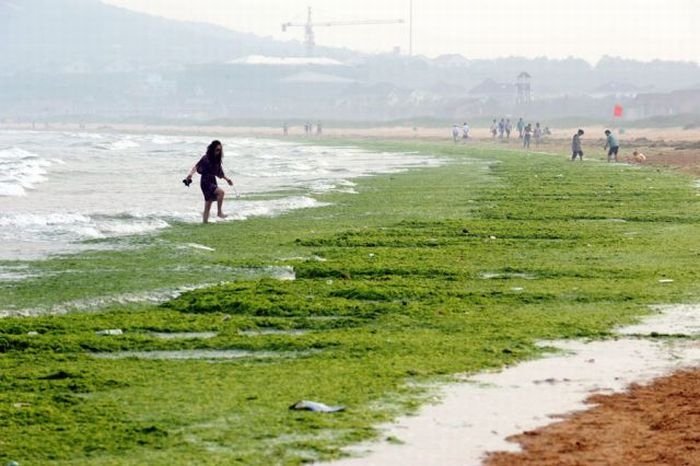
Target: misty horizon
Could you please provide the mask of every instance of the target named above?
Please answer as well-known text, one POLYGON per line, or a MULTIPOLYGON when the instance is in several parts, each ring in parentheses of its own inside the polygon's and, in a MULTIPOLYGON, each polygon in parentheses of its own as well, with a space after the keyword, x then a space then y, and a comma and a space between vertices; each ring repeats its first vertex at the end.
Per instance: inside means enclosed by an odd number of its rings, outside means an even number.
POLYGON ((443 55, 457 54, 469 59, 492 59, 512 57, 564 59, 571 57, 580 58, 593 65, 606 56, 649 62, 657 60, 699 63, 700 53, 694 45, 700 40, 700 33, 692 26, 700 21, 700 8, 689 0, 647 1, 642 4, 631 0, 618 1, 613 4, 599 0, 590 1, 583 5, 563 5, 553 0, 545 0, 524 9, 516 0, 505 0, 496 4, 464 4, 455 0, 446 0, 437 7, 418 0, 386 0, 382 2, 359 0, 351 7, 335 0, 325 0, 321 6, 305 0, 291 0, 284 2, 265 0, 252 5, 234 1, 206 0, 200 3, 201 7, 193 10, 182 0, 163 2, 144 0, 102 0, 109 4, 172 19, 192 21, 221 26, 231 30, 279 40, 303 40, 307 5, 313 8, 314 33, 318 46, 346 48, 364 53, 391 53, 397 46, 403 54, 407 54, 412 44, 413 54, 433 58, 443 55), (361 24, 336 27, 322 27, 325 21, 358 22, 401 19, 404 24, 382 25, 361 24), (279 25, 289 21, 298 26, 281 31, 279 25))
MULTIPOLYGON (((93 121, 124 120, 177 121, 327 119, 351 121, 386 121, 410 118, 426 118, 442 121, 454 118, 486 119, 493 115, 523 114, 552 119, 572 117, 605 120, 614 104, 624 105, 626 118, 639 119, 700 113, 700 67, 693 61, 641 60, 604 55, 594 63, 573 55, 563 58, 531 58, 514 53, 502 58, 467 58, 464 53, 448 52, 433 58, 423 56, 418 46, 413 57, 398 51, 373 54, 328 45, 320 35, 313 49, 298 39, 303 22, 293 23, 294 34, 281 39, 232 30, 233 24, 213 25, 196 16, 175 20, 93 0, 5 0, 0 7, 0 120, 25 120, 93 121), (315 60, 293 58, 311 55, 315 60)), ((280 12, 266 18, 280 28, 280 18, 295 19, 280 12)), ((385 20, 391 15, 368 11, 366 18, 385 20)), ((366 31, 367 25, 351 23, 346 30, 366 31)), ((405 24, 385 24, 382 28, 404 28, 405 24)))

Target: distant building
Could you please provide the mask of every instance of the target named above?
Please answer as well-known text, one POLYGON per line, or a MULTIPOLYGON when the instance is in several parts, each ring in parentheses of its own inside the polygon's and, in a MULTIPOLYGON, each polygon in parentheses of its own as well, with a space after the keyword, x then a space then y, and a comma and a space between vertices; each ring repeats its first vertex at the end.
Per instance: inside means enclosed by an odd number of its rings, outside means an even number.
POLYGON ((594 97, 600 97, 613 96, 619 99, 624 98, 635 98, 639 92, 639 87, 627 82, 622 82, 610 81, 594 89, 593 93, 591 95, 594 97))
POLYGON ((635 116, 642 118, 654 116, 675 115, 696 113, 700 113, 700 89, 687 89, 675 91, 668 93, 652 93, 638 94, 635 99, 630 103, 635 116))
POLYGON ((247 65, 258 66, 262 65, 275 66, 345 66, 344 63, 337 60, 325 57, 280 57, 256 55, 248 55, 250 56, 243 57, 229 61, 228 64, 239 65, 247 65))
POLYGON ((333 84, 337 85, 350 84, 355 82, 355 80, 340 76, 330 74, 307 71, 304 71, 285 77, 280 80, 283 83, 296 83, 319 84, 333 84))
POLYGON ((468 91, 470 96, 484 100, 494 100, 504 102, 512 102, 514 88, 512 84, 508 83, 499 83, 490 78, 483 81, 479 84, 468 91))

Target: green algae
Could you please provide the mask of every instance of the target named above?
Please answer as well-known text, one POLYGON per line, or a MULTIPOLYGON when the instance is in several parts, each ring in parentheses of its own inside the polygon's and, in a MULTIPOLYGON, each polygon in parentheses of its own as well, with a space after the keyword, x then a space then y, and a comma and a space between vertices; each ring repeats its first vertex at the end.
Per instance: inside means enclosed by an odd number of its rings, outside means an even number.
POLYGON ((320 199, 333 205, 262 219, 211 225, 179 225, 156 236, 135 238, 138 248, 59 257, 27 265, 32 277, 0 284, 0 309, 71 310, 64 303, 89 303, 78 313, 0 319, 0 460, 32 464, 293 464, 341 456, 342 446, 377 436, 374 425, 417 408, 426 390, 424 383, 533 358, 546 350, 535 344, 540 339, 610 337, 613 326, 633 322, 654 303, 697 302, 699 292, 697 262, 700 251, 700 205, 691 178, 673 172, 592 162, 572 163, 561 157, 430 143, 362 142, 369 150, 420 151, 447 158, 446 166, 358 180, 357 194, 329 193, 320 199), (260 352, 299 357, 206 361, 186 360, 94 359, 93 353, 196 351, 260 352), (213 286, 192 290, 159 305, 94 301, 106 295, 141 294, 209 283, 213 286), (301 398, 347 406, 348 411, 331 415, 288 411, 287 406, 301 398), (292 266, 296 280, 236 274, 241 268, 268 271, 270 266, 292 266), (162 339, 154 332, 216 332, 209 338, 162 339), (177 247, 189 243, 203 244, 215 251, 177 247), (121 328, 123 335, 98 335, 99 330, 121 328), (253 339, 244 332, 262 330, 253 339))

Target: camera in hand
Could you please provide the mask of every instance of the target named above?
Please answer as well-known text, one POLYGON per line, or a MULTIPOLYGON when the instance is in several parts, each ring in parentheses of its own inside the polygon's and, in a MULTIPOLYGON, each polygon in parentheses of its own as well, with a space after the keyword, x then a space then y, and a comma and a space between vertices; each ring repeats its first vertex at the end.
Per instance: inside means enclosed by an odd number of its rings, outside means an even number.
POLYGON ((192 182, 192 179, 190 178, 186 178, 182 180, 183 184, 187 187, 189 187, 192 182))

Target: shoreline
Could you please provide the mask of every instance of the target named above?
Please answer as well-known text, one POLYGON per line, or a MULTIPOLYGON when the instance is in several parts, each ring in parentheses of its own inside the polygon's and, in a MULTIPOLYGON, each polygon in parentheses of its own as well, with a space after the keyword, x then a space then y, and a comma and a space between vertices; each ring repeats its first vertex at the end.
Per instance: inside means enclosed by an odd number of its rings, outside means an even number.
MULTIPOLYGON (((233 137, 267 138, 283 141, 324 145, 331 145, 336 141, 344 144, 348 142, 359 144, 378 141, 402 143, 412 141, 416 143, 452 143, 450 128, 421 127, 415 128, 406 126, 394 127, 352 128, 324 128, 322 135, 304 135, 301 128, 292 127, 288 136, 283 136, 281 128, 262 126, 153 125, 135 124, 88 124, 66 123, 52 125, 48 128, 32 129, 31 124, 0 124, 0 130, 50 132, 120 133, 141 135, 148 134, 204 136, 214 139, 233 137)), ((644 164, 676 169, 700 176, 700 128, 685 129, 680 127, 663 128, 629 128, 617 136, 622 146, 617 160, 622 163, 631 158, 633 151, 637 150, 646 155, 647 159, 644 164)), ((543 153, 568 157, 570 152, 571 138, 578 128, 552 128, 552 134, 544 137, 539 145, 533 141, 529 150, 523 149, 521 141, 515 132, 510 139, 492 138, 488 128, 473 128, 469 140, 459 140, 454 146, 466 151, 477 148, 503 149, 518 153, 543 153)), ((606 160, 606 153, 603 149, 605 139, 604 135, 605 125, 585 127, 583 146, 587 160, 606 160)))
POLYGON ((532 431, 526 431, 509 439, 520 444, 522 451, 517 453, 497 452, 487 458, 484 466, 557 466, 563 464, 619 464, 684 466, 692 464, 700 464, 700 447, 697 440, 700 433, 700 415, 697 410, 697 401, 700 397, 700 369, 686 369, 651 381, 647 384, 633 384, 621 393, 592 395, 587 401, 589 409, 566 416, 563 420, 532 431))
MULTIPOLYGON (((31 123, 17 124, 1 123, 0 130, 44 131, 99 132, 125 132, 137 134, 150 134, 155 132, 170 135, 210 135, 244 137, 264 137, 285 138, 280 127, 254 126, 195 125, 156 125, 125 123, 92 123, 88 124, 70 123, 53 123, 47 126, 37 125, 33 128, 31 123)), ((451 141, 451 128, 421 127, 397 126, 380 126, 361 128, 324 126, 322 135, 304 135, 302 126, 290 126, 289 139, 320 140, 331 137, 343 139, 356 138, 444 141, 451 141)), ((619 136, 622 141, 631 141, 642 138, 651 141, 700 141, 700 128, 685 129, 681 127, 651 128, 627 128, 619 136)), ((604 138, 603 131, 607 128, 617 128, 613 126, 595 125, 584 126, 586 139, 595 140, 604 138)), ((476 127, 471 130, 473 140, 479 142, 501 142, 498 138, 494 140, 490 135, 489 129, 485 127, 476 127)), ((569 140, 577 128, 573 127, 552 128, 552 135, 544 138, 554 140, 569 140)), ((512 132, 511 141, 517 141, 517 132, 512 132)))
MULTIPOLYGON (((429 464, 447 466, 480 465, 505 466, 515 464, 561 464, 561 458, 578 459, 575 453, 542 461, 543 452, 556 452, 559 447, 537 437, 531 439, 533 432, 551 431, 559 423, 567 424, 573 418, 586 416, 595 418, 589 399, 593 396, 608 397, 612 394, 627 394, 638 385, 657 384, 682 370, 698 370, 700 366, 700 342, 692 339, 658 340, 653 337, 670 327, 675 328, 677 336, 697 337, 699 306, 665 306, 661 314, 648 317, 639 324, 619 329, 614 340, 594 341, 554 341, 541 344, 564 351, 495 371, 465 375, 438 387, 439 400, 424 407, 416 415, 401 418, 380 427, 384 441, 347 448, 353 458, 327 463, 333 466, 350 466, 372 464, 391 466, 419 466, 429 464), (516 440, 527 445, 537 443, 537 452, 528 456, 520 452, 516 440), (632 332, 636 338, 625 337, 632 332), (527 457, 530 462, 520 462, 527 457)), ((570 441, 590 443, 590 438, 580 437, 576 431, 569 433, 570 441)), ((604 457, 597 459, 604 464, 617 464, 604 457)))

